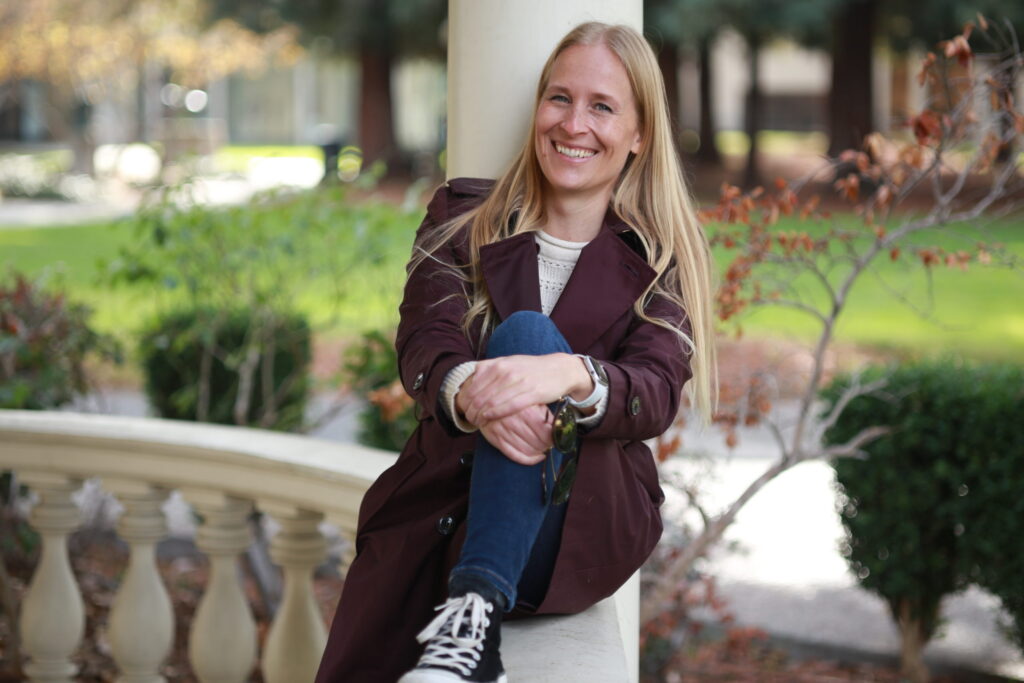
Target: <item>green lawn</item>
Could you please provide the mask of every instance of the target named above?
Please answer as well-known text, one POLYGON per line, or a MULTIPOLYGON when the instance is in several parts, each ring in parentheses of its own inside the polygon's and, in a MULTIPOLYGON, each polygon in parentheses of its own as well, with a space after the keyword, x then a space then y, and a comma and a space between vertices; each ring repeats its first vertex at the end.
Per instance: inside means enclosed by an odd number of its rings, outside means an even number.
MULTIPOLYGON (((932 269, 930 281, 924 269, 905 260, 895 263, 883 258, 876 269, 864 275, 854 289, 838 330, 838 340, 910 355, 960 354, 980 358, 998 358, 1024 362, 1024 270, 972 264, 967 272, 943 267, 932 269), (926 318, 900 302, 893 291, 929 311, 926 318)), ((17 269, 31 274, 50 273, 78 298, 94 308, 97 327, 126 338, 160 307, 166 305, 175 294, 154 286, 112 288, 99 282, 98 262, 116 257, 119 248, 138 239, 129 225, 123 222, 67 228, 0 229, 0 267, 17 269)), ((375 259, 363 258, 346 279, 340 309, 328 283, 311 279, 295 302, 330 337, 348 337, 366 330, 394 326, 406 261, 418 216, 395 211, 386 241, 375 259)), ((816 322, 800 312, 766 306, 742 316, 744 334, 810 340, 816 335, 816 322)), ((1008 253, 1024 257, 1024 222, 1004 222, 993 227, 987 240, 1003 242, 1008 253)), ((919 237, 920 244, 936 244, 956 250, 977 241, 973 236, 966 240, 953 232, 919 237)), ((797 280, 798 289, 807 292, 810 279, 797 280)), ((720 249, 715 256, 721 265, 729 256, 720 249)), ((795 224, 782 222, 778 229, 797 229, 795 224)))
MULTIPOLYGON (((315 267, 307 263, 290 271, 290 263, 275 261, 275 273, 282 273, 282 288, 297 292, 293 303, 309 316, 316 328, 331 336, 346 337, 373 329, 392 327, 396 324, 401 285, 404 280, 404 265, 410 253, 414 231, 422 216, 387 206, 362 212, 327 211, 322 220, 329 243, 314 246, 326 252, 347 256, 337 259, 319 258, 323 263, 355 262, 340 289, 328 275, 309 274, 315 267), (372 243, 374 252, 364 255, 359 248, 372 243), (365 233, 378 231, 374 239, 366 239, 365 233), (304 282, 295 282, 292 278, 304 278, 304 282)), ((6 273, 13 269, 35 276, 42 275, 94 309, 94 323, 99 329, 127 340, 158 311, 182 299, 182 290, 151 284, 112 287, 103 279, 104 266, 117 259, 122 248, 144 246, 144 238, 129 221, 70 227, 0 229, 0 272, 6 273)), ((270 230, 287 229, 297 216, 285 213, 270 230)), ((248 229, 239 222, 235 229, 242 231, 248 229)))
MULTIPOLYGON (((915 235, 910 243, 925 247, 938 246, 950 251, 969 250, 979 242, 1004 246, 990 266, 972 263, 966 271, 940 265, 927 270, 905 250, 895 263, 884 254, 855 283, 837 329, 837 340, 911 356, 947 354, 962 354, 970 357, 1024 361, 1024 261, 1024 222, 1015 221, 977 227, 960 226, 915 235), (1007 266, 1005 261, 1017 259, 1016 269, 1007 266)), ((801 311, 769 305, 751 310, 739 320, 746 334, 786 337, 804 341, 816 339, 821 324, 801 311)), ((811 276, 803 275, 794 282, 802 301, 822 303, 821 290, 811 276)), ((829 226, 782 220, 777 230, 805 230, 814 235, 824 233, 829 226)), ((720 264, 731 256, 723 249, 717 249, 716 258, 720 264)), ((836 220, 845 225, 856 225, 852 216, 841 216, 836 220)), ((832 279, 834 283, 845 274, 840 268, 832 279)))

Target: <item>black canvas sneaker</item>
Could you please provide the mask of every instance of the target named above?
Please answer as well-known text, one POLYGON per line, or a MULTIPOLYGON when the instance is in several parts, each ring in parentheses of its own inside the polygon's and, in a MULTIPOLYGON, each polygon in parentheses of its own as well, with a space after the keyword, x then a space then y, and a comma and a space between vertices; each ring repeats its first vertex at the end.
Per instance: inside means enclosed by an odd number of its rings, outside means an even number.
POLYGON ((416 638, 427 645, 416 667, 401 678, 399 683, 447 683, 463 681, 478 683, 508 683, 499 654, 501 614, 492 603, 477 593, 471 592, 464 595, 450 598, 445 604, 435 608, 440 613, 416 638))

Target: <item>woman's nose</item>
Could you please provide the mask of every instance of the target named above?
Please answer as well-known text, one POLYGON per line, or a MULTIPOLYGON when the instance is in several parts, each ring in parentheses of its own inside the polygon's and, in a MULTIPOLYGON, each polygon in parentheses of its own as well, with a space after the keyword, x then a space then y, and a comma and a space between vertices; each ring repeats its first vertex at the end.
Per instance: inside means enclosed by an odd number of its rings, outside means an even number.
POLYGON ((562 126, 566 132, 573 135, 585 131, 586 125, 583 112, 575 107, 571 107, 566 113, 562 122, 562 126))

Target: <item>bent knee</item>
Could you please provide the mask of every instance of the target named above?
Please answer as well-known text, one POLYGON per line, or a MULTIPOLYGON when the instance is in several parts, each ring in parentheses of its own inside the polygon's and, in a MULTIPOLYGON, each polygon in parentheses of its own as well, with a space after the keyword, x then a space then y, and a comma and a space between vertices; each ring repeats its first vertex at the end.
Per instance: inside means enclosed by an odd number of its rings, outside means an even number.
POLYGON ((488 342, 488 356, 492 357, 522 353, 535 355, 562 351, 569 352, 569 347, 557 327, 548 317, 537 311, 523 310, 511 314, 495 328, 488 342))

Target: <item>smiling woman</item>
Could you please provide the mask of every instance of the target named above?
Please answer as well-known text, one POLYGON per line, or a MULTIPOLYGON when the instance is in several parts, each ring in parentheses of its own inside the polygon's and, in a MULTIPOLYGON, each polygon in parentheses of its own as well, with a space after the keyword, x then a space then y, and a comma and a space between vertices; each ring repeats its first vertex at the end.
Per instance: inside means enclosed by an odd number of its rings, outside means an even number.
MULTIPOLYGON (((565 50, 554 63, 550 77, 536 112, 535 123, 535 143, 537 159, 544 177, 547 203, 560 205, 558 214, 572 214, 572 204, 593 203, 606 206, 629 156, 639 151, 641 141, 636 103, 625 67, 612 51, 603 44, 591 45, 576 45, 565 50)), ((581 225, 572 220, 561 225, 549 225, 546 231, 558 237, 587 242, 593 235, 580 234, 581 225)))
POLYGON ((643 563, 661 535, 660 505, 663 498, 652 453, 643 442, 662 433, 673 422, 688 380, 695 405, 707 414, 712 401, 714 357, 710 316, 710 254, 692 207, 672 141, 659 68, 650 47, 632 28, 591 23, 578 26, 559 42, 540 75, 531 130, 509 170, 496 181, 457 178, 436 192, 417 236, 408 273, 396 344, 403 386, 420 406, 420 424, 395 463, 369 490, 361 506, 357 547, 317 678, 318 682, 399 680, 403 683, 506 680, 499 651, 502 615, 578 613, 615 592, 643 563))

